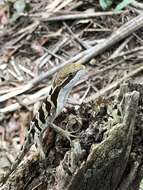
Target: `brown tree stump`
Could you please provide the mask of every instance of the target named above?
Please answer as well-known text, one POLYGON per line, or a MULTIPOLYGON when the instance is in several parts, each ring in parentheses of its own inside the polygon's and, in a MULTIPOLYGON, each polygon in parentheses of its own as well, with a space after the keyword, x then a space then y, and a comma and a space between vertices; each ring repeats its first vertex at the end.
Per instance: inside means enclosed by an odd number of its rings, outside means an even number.
POLYGON ((1 188, 1 190, 47 190, 126 190, 139 190, 139 186, 141 179, 143 176, 143 140, 142 136, 143 132, 143 85, 137 84, 122 84, 118 97, 113 100, 115 101, 107 101, 100 99, 97 101, 82 105, 78 110, 69 109, 67 113, 63 113, 55 122, 58 126, 73 132, 76 137, 70 142, 51 130, 50 133, 46 134, 45 141, 43 142, 47 156, 45 160, 40 161, 37 154, 30 153, 31 158, 27 157, 24 160, 14 173, 13 172, 6 183, 1 188))

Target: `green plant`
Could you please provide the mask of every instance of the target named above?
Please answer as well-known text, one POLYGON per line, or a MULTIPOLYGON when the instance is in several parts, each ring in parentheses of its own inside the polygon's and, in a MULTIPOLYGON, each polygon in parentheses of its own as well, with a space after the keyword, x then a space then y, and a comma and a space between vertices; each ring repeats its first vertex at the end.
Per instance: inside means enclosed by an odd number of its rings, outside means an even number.
MULTIPOLYGON (((106 10, 110 8, 111 6, 115 1, 113 0, 99 0, 100 5, 103 10, 106 10)), ((116 11, 120 11, 126 7, 126 6, 130 4, 135 0, 124 0, 118 4, 115 8, 114 10, 116 11)))

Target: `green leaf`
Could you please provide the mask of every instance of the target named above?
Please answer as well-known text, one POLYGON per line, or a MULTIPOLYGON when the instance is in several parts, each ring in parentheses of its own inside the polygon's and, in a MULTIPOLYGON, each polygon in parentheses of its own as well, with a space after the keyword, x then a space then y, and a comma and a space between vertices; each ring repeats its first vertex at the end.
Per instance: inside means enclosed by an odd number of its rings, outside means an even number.
POLYGON ((14 10, 15 8, 15 12, 13 14, 11 19, 10 20, 11 23, 13 23, 20 17, 21 13, 23 13, 26 7, 26 5, 25 0, 16 0, 14 4, 13 5, 14 10))
POLYGON ((120 11, 126 7, 128 5, 134 1, 132 0, 124 0, 116 6, 115 11, 120 11))
POLYGON ((100 5, 103 10, 105 10, 109 8, 112 4, 113 3, 112 0, 99 0, 100 5))
POLYGON ((24 0, 17 0, 14 4, 13 6, 15 9, 17 13, 23 13, 26 6, 26 4, 24 0))

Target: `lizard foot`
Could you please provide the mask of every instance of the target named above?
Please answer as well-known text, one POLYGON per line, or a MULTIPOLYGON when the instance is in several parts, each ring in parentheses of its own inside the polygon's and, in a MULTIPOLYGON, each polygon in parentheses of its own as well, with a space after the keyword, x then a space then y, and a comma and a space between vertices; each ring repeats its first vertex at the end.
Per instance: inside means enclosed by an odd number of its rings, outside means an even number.
POLYGON ((78 136, 74 135, 72 134, 74 133, 67 131, 69 130, 65 130, 52 123, 50 123, 50 127, 55 131, 61 135, 65 138, 69 140, 71 145, 72 143, 72 142, 71 138, 75 138, 78 136))

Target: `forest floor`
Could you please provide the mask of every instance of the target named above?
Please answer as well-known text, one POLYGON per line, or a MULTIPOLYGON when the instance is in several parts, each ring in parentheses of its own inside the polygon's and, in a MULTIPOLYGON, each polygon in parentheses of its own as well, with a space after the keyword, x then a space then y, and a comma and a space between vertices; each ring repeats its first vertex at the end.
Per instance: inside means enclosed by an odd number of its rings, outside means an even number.
POLYGON ((39 104, 47 95, 51 86, 53 75, 67 63, 71 63, 77 61, 81 62, 86 65, 88 75, 81 79, 70 95, 66 108, 66 112, 85 103, 91 102, 93 100, 100 100, 100 98, 112 99, 118 93, 120 85, 123 81, 133 81, 142 84, 143 82, 143 17, 139 18, 139 14, 143 12, 143 4, 131 5, 127 5, 122 11, 115 11, 114 8, 117 4, 113 4, 108 10, 103 11, 98 0, 70 0, 66 1, 60 0, 49 1, 43 0, 30 0, 26 2, 22 0, 10 1, 0 2, 0 144, 0 177, 5 173, 15 159, 26 136, 28 126, 31 120, 32 116, 36 111, 39 104))

